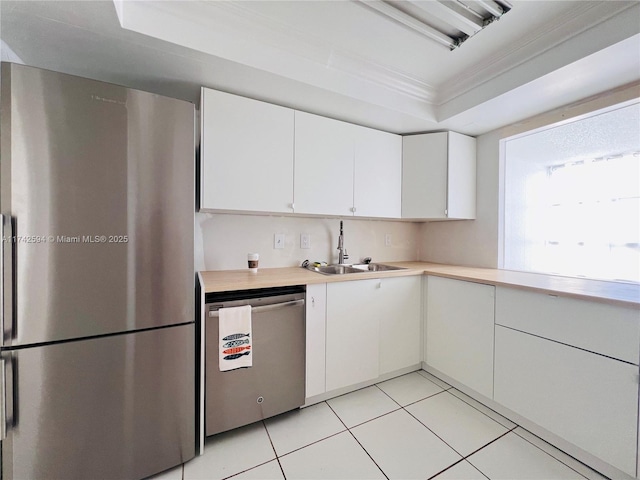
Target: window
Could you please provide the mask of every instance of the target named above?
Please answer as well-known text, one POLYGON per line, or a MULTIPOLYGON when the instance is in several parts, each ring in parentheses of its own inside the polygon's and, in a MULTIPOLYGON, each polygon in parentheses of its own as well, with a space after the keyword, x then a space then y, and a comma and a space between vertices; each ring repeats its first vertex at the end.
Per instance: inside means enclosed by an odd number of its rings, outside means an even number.
POLYGON ((588 117, 503 140, 504 192, 503 202, 503 240, 502 267, 506 269, 620 281, 640 282, 640 103, 592 113, 588 117))

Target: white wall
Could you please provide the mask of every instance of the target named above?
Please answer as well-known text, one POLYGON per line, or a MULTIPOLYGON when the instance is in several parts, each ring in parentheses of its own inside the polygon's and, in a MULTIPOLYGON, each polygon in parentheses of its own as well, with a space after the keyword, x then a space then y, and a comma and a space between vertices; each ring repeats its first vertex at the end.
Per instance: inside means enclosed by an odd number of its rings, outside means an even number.
MULTIPOLYGON (((260 254, 260 268, 267 268, 299 266, 303 260, 337 262, 337 242, 340 218, 270 216, 197 213, 195 223, 195 270, 243 269, 247 267, 247 253, 255 252, 260 254), (285 233, 285 249, 273 249, 274 233, 285 233), (311 237, 311 249, 300 249, 300 233, 308 233, 311 237)), ((419 224, 408 222, 344 219, 345 245, 350 256, 349 263, 356 263, 366 256, 371 256, 375 262, 418 260, 419 224), (391 234, 391 246, 385 246, 385 237, 387 233, 391 234)))
POLYGON ((591 112, 640 97, 640 84, 635 83, 586 99, 582 101, 526 120, 517 124, 495 130, 477 137, 477 220, 449 222, 435 222, 422 224, 420 228, 420 237, 418 241, 419 260, 432 262, 492 268, 497 268, 500 264, 501 247, 500 243, 500 224, 501 220, 499 191, 500 177, 500 140, 548 125, 576 118, 591 112))

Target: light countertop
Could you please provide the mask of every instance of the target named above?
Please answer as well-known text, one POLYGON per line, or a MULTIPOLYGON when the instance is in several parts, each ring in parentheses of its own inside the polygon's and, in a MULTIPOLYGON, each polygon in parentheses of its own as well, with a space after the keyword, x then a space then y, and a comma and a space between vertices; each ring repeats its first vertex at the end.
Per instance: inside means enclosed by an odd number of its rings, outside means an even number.
POLYGON ((551 275, 483 268, 457 266, 420 262, 379 262, 402 267, 407 269, 381 272, 365 272, 342 275, 324 275, 299 267, 271 268, 261 269, 256 273, 250 273, 248 269, 236 270, 204 271, 199 273, 205 293, 238 290, 361 280, 369 278, 383 278, 412 275, 432 275, 498 286, 505 286, 594 301, 636 308, 640 308, 640 285, 636 284, 583 279, 551 275))

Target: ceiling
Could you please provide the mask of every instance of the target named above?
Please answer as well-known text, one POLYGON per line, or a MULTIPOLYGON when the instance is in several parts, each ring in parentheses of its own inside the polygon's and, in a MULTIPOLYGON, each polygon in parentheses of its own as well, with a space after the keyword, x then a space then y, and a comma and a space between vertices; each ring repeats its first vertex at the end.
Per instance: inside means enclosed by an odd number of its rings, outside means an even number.
POLYGON ((450 129, 474 136, 626 84, 640 81, 640 1, 551 1, 511 0, 512 9, 451 51, 371 6, 400 9, 427 23, 438 1, 430 0, 383 2, 375 0, 304 1, 131 1, 12 1, 0 1, 2 59, 139 88, 199 103, 199 87, 205 86, 396 133, 406 133, 450 129))
MULTIPOLYGON (((640 103, 636 101, 605 109, 585 118, 527 133, 506 141, 507 162, 516 161, 545 168, 551 165, 562 164, 605 157, 633 154, 640 157, 640 103)), ((640 182, 640 177, 636 183, 640 182)))

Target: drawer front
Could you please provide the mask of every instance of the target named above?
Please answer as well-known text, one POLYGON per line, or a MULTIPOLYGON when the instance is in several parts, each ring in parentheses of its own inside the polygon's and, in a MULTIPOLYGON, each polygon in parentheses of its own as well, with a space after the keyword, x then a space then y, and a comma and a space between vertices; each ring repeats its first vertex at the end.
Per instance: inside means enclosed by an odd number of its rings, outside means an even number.
POLYGON ((636 366, 496 325, 496 338, 494 400, 517 413, 623 471, 635 477, 638 415, 638 370, 636 366))
POLYGON ((505 326, 638 365, 640 356, 640 311, 635 309, 582 300, 502 287, 496 287, 496 324, 505 326))

